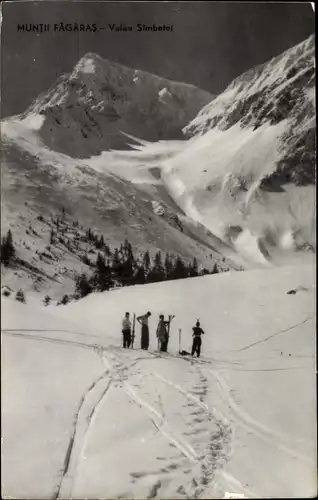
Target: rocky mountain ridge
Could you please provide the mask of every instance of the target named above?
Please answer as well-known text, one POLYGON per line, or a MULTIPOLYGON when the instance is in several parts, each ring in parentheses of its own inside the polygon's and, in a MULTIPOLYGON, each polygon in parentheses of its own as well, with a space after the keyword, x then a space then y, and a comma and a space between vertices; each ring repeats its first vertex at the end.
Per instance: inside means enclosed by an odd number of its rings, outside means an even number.
POLYGON ((58 81, 31 104, 25 115, 40 114, 45 118, 40 134, 41 138, 48 147, 76 158, 83 158, 98 154, 102 151, 110 149, 121 149, 127 146, 127 138, 123 133, 133 134, 146 140, 173 139, 182 138, 182 129, 196 114, 202 107, 214 98, 211 94, 192 85, 176 82, 136 69, 132 69, 104 59, 95 54, 87 53, 78 63, 70 73, 60 77, 58 81))

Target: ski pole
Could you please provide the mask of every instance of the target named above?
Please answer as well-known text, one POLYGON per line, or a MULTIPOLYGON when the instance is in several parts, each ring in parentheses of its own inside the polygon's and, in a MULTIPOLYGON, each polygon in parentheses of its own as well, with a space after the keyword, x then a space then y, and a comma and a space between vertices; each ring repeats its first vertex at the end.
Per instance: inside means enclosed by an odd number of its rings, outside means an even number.
POLYGON ((179 354, 181 351, 181 327, 179 330, 179 354))
POLYGON ((131 348, 133 349, 134 344, 135 332, 135 322, 136 316, 134 312, 133 317, 133 322, 132 337, 132 341, 131 348))

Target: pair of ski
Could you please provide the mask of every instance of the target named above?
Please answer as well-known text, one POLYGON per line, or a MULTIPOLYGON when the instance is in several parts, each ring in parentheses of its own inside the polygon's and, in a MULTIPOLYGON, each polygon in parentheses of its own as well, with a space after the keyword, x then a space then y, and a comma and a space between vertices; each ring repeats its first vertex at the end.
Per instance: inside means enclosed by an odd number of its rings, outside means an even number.
MULTIPOLYGON (((167 331, 167 336, 169 341, 170 332, 170 329, 171 321, 174 319, 175 315, 169 315, 168 317, 169 319, 167 331)), ((160 352, 161 352, 160 349, 160 342, 158 337, 157 346, 157 351, 160 352)))
POLYGON ((133 317, 132 330, 131 345, 132 350, 134 346, 135 332, 135 325, 136 319, 136 315, 134 312, 133 317))
MULTIPOLYGON (((136 315, 134 312, 133 316, 132 331, 131 344, 131 348, 134 349, 135 331, 136 315)), ((170 328, 171 322, 174 318, 176 316, 172 315, 169 315, 169 322, 167 332, 168 337, 169 339, 170 332, 170 328)), ((181 333, 181 328, 179 331, 179 347, 180 349, 181 333)), ((159 349, 159 338, 158 340, 158 351, 159 349)))

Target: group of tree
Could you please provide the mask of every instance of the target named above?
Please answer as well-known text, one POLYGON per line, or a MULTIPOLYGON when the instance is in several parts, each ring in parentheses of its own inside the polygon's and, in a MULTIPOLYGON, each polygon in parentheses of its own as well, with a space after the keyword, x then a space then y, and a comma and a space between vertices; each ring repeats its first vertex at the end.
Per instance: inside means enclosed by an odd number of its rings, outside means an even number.
MULTIPOLYGON (((83 297, 94 291, 106 291, 116 286, 127 286, 151 283, 195 277, 207 274, 214 274, 220 272, 216 263, 211 271, 204 268, 199 269, 197 258, 193 258, 191 263, 185 261, 179 256, 173 256, 168 253, 163 257, 161 252, 157 251, 153 259, 152 259, 148 250, 141 256, 136 257, 131 244, 127 239, 117 248, 111 249, 106 243, 103 236, 98 236, 90 228, 86 232, 86 240, 94 245, 98 252, 94 263, 86 254, 81 259, 94 270, 89 277, 85 272, 76 277, 75 290, 75 298, 83 297)), ((13 242, 12 231, 8 230, 7 235, 1 239, 1 262, 7 267, 14 258, 16 253, 13 242)), ((50 234, 50 243, 54 245, 57 235, 52 228, 50 234)), ((58 304, 66 305, 70 299, 68 295, 64 295, 58 304)), ((23 293, 20 289, 15 299, 25 302, 25 298, 23 293)), ((51 297, 46 296, 43 301, 45 305, 50 305, 51 297)))
POLYGON ((199 270, 198 260, 194 257, 191 263, 184 262, 180 256, 173 256, 167 253, 163 259, 161 252, 158 250, 152 260, 148 250, 143 254, 142 258, 135 257, 131 243, 126 238, 125 242, 111 252, 107 246, 108 251, 98 252, 93 272, 90 277, 85 273, 80 274, 76 279, 75 292, 75 297, 83 297, 94 291, 104 291, 109 290, 115 286, 127 286, 181 279, 200 276, 206 274, 213 274, 219 272, 216 263, 212 271, 205 269, 199 270))
MULTIPOLYGON (((21 289, 20 289, 16 292, 15 296, 15 300, 25 304, 26 303, 26 299, 24 291, 21 289)), ((3 295, 6 297, 10 297, 13 290, 6 286, 2 287, 4 288, 2 294, 3 295)))

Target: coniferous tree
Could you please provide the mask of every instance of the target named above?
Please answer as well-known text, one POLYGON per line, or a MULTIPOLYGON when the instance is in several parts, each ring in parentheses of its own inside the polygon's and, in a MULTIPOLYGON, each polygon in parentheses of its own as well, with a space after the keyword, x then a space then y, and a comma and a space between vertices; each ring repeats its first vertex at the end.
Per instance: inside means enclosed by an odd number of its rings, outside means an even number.
POLYGON ((159 268, 163 267, 162 266, 162 258, 161 253, 159 250, 155 255, 154 262, 155 266, 159 268))
POLYGON ((131 245, 126 238, 124 245, 122 243, 120 247, 121 257, 120 259, 120 253, 115 251, 113 268, 116 274, 118 281, 124 286, 128 286, 133 284, 134 272, 135 267, 136 269, 136 264, 133 253, 131 245))
POLYGON ((143 264, 146 272, 148 272, 150 267, 150 262, 151 264, 150 259, 149 252, 148 250, 144 253, 143 260, 143 264))
POLYGON ((212 272, 211 272, 207 269, 206 268, 202 268, 200 275, 202 276, 212 274, 212 272))
POLYGON ((97 250, 102 249, 102 244, 101 246, 100 240, 97 236, 95 240, 95 246, 97 250))
POLYGON ((20 289, 16 294, 15 298, 17 299, 15 300, 22 302, 20 303, 25 303, 26 301, 24 292, 20 289))
POLYGON ((121 275, 122 273, 121 264, 122 264, 119 252, 119 249, 116 247, 113 254, 112 261, 112 273, 114 277, 114 279, 118 281, 121 285, 122 281, 121 275))
POLYGON ((129 242, 127 238, 126 237, 123 247, 123 252, 125 257, 133 261, 134 259, 133 251, 131 243, 129 242))
POLYGON ((63 296, 61 300, 61 304, 63 305, 67 305, 68 304, 70 300, 68 295, 66 294, 64 295, 63 296))
POLYGON ((105 261, 105 257, 100 253, 98 253, 96 261, 96 269, 94 274, 90 281, 90 285, 95 289, 99 291, 103 291, 108 290, 113 286, 112 274, 109 265, 107 265, 105 261))
POLYGON ((47 306, 50 304, 51 300, 51 298, 47 295, 46 295, 43 300, 44 305, 47 306))
POLYGON ((215 263, 211 272, 211 274, 215 274, 219 273, 219 272, 218 268, 217 263, 215 263))
POLYGON ((157 282, 159 281, 158 276, 156 272, 155 267, 151 267, 148 272, 147 275, 147 283, 152 283, 157 282))
POLYGON ((92 279, 92 283, 96 288, 99 291, 104 291, 108 290, 113 286, 113 282, 111 269, 108 265, 104 264, 106 265, 98 271, 97 270, 92 279))
POLYGON ((192 264, 189 267, 189 277, 197 277, 199 275, 198 268, 198 263, 196 257, 194 257, 193 260, 192 264))
POLYGON ((103 273, 105 269, 106 265, 105 263, 105 259, 99 251, 97 257, 96 262, 96 266, 98 274, 99 273, 103 273))
POLYGON ((5 266, 8 266, 11 260, 14 258, 15 254, 15 249, 14 247, 12 233, 10 229, 9 229, 6 236, 2 239, 1 248, 1 262, 3 262, 5 266))
POLYGON ((143 265, 142 264, 137 267, 137 270, 133 280, 134 284, 145 284, 146 282, 145 270, 143 265))
POLYGON ((112 261, 112 266, 115 271, 119 267, 120 263, 119 251, 118 248, 115 248, 112 261))
POLYGON ((51 229, 50 234, 50 244, 54 244, 55 242, 55 234, 53 229, 51 229))
POLYGON ((152 282, 160 282, 165 280, 165 273, 164 269, 162 265, 162 260, 161 253, 162 252, 158 251, 155 256, 153 265, 149 271, 147 277, 147 281, 151 283, 152 282))
POLYGON ((172 273, 172 279, 182 279, 186 277, 186 269, 184 264, 179 255, 176 259, 175 261, 172 273))
POLYGON ((84 297, 86 296, 93 291, 92 287, 85 273, 79 275, 76 280, 75 291, 80 297, 84 297))
POLYGON ((10 251, 12 256, 13 256, 15 252, 13 243, 13 239, 11 229, 9 229, 7 233, 7 243, 9 250, 10 251))
POLYGON ((132 258, 128 256, 121 266, 121 271, 122 281, 123 285, 128 286, 132 284, 133 283, 134 267, 134 262, 132 258))
POLYGON ((165 257, 164 267, 166 280, 170 280, 171 279, 171 275, 173 268, 173 264, 172 259, 169 254, 168 252, 165 257))
POLYGON ((86 234, 87 236, 88 241, 93 241, 94 237, 93 232, 92 234, 91 228, 89 228, 86 234))

